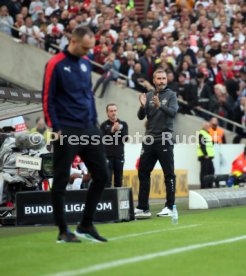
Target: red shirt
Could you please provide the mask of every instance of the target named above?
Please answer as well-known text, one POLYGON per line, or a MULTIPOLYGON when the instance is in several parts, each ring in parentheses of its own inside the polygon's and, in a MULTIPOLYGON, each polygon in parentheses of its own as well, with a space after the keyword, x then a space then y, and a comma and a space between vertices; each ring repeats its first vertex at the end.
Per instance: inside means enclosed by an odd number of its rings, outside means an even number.
POLYGON ((246 163, 245 154, 243 153, 241 154, 233 161, 232 166, 232 173, 236 171, 239 171, 243 173, 246 173, 246 163))

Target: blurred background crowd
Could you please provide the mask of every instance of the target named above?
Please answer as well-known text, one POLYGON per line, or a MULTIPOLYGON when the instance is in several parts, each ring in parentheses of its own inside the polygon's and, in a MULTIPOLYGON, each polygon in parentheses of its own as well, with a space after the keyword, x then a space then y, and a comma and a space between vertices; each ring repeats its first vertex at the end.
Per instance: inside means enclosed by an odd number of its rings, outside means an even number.
MULTIPOLYGON (((246 3, 242 0, 186 0, 154 0, 150 1, 116 0, 86 0, 82 1, 70 0, 0 0, 0 31, 11 35, 20 42, 34 45, 54 54, 65 48, 70 38, 72 31, 78 26, 87 26, 94 31, 96 39, 96 45, 90 53, 90 59, 102 65, 102 67, 95 66, 94 71, 102 75, 100 82, 95 85, 94 93, 102 82, 104 87, 99 97, 103 97, 109 81, 115 81, 140 92, 146 92, 146 87, 142 84, 146 80, 151 83, 153 71, 158 67, 162 67, 167 70, 168 84, 177 94, 179 98, 185 104, 181 103, 179 112, 201 116, 205 119, 211 119, 198 110, 202 108, 246 126, 246 3), (143 10, 139 11, 139 2, 143 3, 143 10)), ((240 137, 246 137, 245 129, 241 128, 237 130, 240 137)), ((223 128, 223 120, 219 123, 223 128)))

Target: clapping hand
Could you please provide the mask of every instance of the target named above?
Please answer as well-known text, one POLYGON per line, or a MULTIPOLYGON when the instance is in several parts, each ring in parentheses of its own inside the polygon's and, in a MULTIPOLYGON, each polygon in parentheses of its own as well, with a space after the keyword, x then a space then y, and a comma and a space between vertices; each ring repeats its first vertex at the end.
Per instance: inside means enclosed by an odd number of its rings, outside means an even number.
POLYGON ((114 122, 113 127, 112 125, 111 132, 113 133, 121 129, 121 124, 120 126, 119 122, 114 122))
POLYGON ((139 99, 141 106, 141 107, 145 107, 147 100, 146 94, 144 93, 140 93, 139 95, 139 99))
POLYGON ((155 94, 152 98, 154 104, 158 109, 161 105, 161 104, 158 96, 156 95, 155 94))

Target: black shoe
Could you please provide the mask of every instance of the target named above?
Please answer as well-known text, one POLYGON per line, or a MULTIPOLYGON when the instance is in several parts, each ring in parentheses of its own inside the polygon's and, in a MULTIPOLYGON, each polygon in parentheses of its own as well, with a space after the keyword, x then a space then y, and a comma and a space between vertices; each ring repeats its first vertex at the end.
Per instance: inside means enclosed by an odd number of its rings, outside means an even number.
POLYGON ((107 242, 107 239, 99 235, 99 234, 96 229, 93 225, 88 227, 84 227, 79 225, 75 231, 76 232, 74 232, 76 236, 89 240, 97 242, 107 242))
POLYGON ((70 232, 65 232, 58 235, 57 243, 81 243, 81 242, 76 236, 76 235, 70 232))

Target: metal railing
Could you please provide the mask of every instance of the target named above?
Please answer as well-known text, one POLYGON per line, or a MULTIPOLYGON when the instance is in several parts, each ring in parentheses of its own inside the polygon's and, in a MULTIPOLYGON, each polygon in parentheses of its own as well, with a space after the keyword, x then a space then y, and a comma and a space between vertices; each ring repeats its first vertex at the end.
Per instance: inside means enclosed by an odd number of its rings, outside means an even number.
MULTIPOLYGON (((245 130, 246 130, 246 127, 241 124, 240 124, 229 119, 223 117, 217 114, 207 110, 201 107, 195 107, 192 109, 194 109, 203 113, 212 117, 215 117, 224 122, 226 127, 224 128, 227 128, 227 125, 230 124, 232 125, 232 132, 236 132, 236 129, 237 127, 242 129, 245 130)), ((187 106, 188 106, 188 103, 186 101, 179 99, 178 98, 178 102, 183 104, 187 106)))

